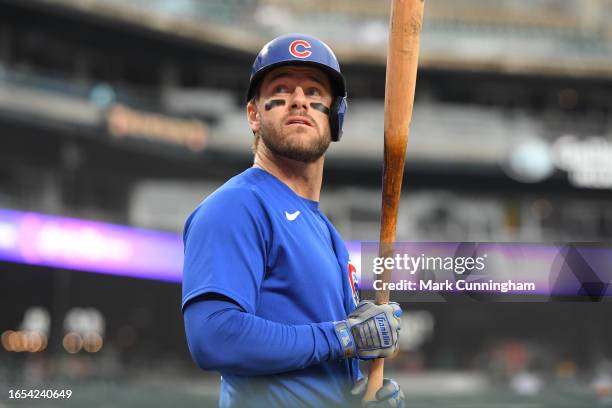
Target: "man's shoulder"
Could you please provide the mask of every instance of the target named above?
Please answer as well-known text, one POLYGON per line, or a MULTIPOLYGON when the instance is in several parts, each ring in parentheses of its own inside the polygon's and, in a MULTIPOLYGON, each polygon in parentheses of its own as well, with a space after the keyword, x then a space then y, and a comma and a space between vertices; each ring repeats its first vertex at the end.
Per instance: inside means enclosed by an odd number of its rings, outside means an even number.
POLYGON ((263 211, 263 206, 256 192, 259 180, 248 170, 235 176, 229 180, 202 201, 194 210, 187 220, 188 224, 198 219, 204 218, 208 220, 225 220, 232 219, 237 222, 241 217, 257 213, 263 211))
POLYGON ((230 179, 215 191, 215 193, 224 193, 229 190, 231 194, 236 194, 251 195, 264 184, 265 178, 260 170, 255 168, 250 168, 236 175, 230 179))
POLYGON ((202 204, 220 202, 228 202, 235 203, 248 202, 252 203, 258 200, 259 192, 262 188, 265 188, 266 180, 258 169, 250 168, 235 176, 230 179, 216 190, 203 201, 202 204))

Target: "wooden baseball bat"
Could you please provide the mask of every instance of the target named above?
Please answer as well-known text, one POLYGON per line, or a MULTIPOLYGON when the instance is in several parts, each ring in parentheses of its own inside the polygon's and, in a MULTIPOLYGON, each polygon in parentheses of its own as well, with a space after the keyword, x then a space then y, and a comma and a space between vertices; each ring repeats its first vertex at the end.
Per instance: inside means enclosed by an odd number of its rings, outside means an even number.
MULTIPOLYGON (((384 158, 379 257, 393 257, 393 244, 395 240, 397 219, 409 131, 413 108, 419 52, 419 41, 423 18, 424 0, 393 0, 391 6, 385 92, 384 125, 384 158)), ((383 385, 384 359, 376 359, 371 363, 367 390, 363 401, 375 401, 375 393, 383 385)), ((377 304, 389 303, 389 290, 376 291, 375 300, 377 304)), ((385 270, 380 278, 384 282, 390 282, 391 270, 385 270)))

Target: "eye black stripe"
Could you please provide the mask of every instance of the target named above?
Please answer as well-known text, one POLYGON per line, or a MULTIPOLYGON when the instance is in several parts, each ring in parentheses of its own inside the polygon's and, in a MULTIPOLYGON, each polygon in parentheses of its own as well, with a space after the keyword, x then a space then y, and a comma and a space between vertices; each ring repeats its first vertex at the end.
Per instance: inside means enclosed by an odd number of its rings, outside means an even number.
POLYGON ((313 102, 309 104, 312 108, 320 111, 327 115, 329 115, 330 111, 330 109, 321 103, 315 102, 313 102))
POLYGON ((265 106, 265 110, 268 111, 278 106, 284 106, 286 102, 285 101, 285 100, 280 99, 277 99, 273 100, 266 102, 265 106))

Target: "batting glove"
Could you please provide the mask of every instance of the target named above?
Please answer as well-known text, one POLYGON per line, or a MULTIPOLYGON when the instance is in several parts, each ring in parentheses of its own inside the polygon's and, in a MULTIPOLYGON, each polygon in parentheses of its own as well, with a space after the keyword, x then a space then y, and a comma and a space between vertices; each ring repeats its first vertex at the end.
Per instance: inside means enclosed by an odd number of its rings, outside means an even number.
MULTIPOLYGON (((374 401, 362 402, 362 407, 369 408, 405 408, 405 397, 403 392, 395 380, 387 378, 383 379, 383 386, 376 392, 374 401)), ((367 386, 367 378, 362 378, 361 380, 357 381, 351 391, 352 395, 361 399, 365 393, 367 386)))
POLYGON ((334 322, 335 332, 341 344, 346 358, 356 357, 363 360, 388 357, 397 350, 397 346, 401 322, 400 317, 402 312, 398 303, 394 302, 378 305, 371 301, 366 300, 359 303, 358 307, 348 315, 347 320, 334 322))

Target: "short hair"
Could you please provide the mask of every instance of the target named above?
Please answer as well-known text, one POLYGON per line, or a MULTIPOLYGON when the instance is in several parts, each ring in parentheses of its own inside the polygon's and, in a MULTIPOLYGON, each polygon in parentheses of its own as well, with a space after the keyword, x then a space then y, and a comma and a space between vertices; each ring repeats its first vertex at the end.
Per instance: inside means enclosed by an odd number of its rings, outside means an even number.
MULTIPOLYGON (((253 132, 254 138, 253 143, 251 147, 251 149, 254 155, 256 154, 257 148, 258 145, 261 138, 261 136, 259 132, 253 132)), ((252 103, 255 107, 260 97, 259 88, 257 88, 254 93, 252 97, 247 103, 247 105, 252 103)))

